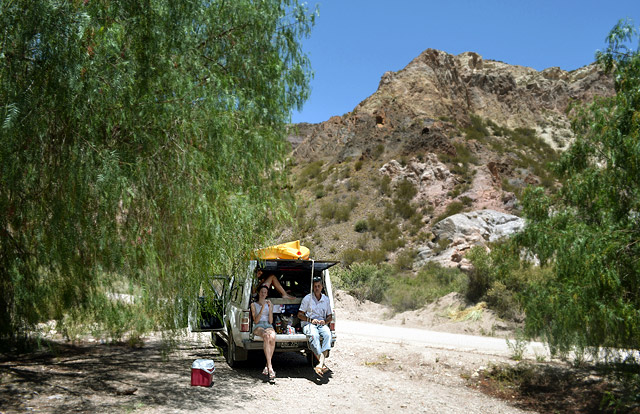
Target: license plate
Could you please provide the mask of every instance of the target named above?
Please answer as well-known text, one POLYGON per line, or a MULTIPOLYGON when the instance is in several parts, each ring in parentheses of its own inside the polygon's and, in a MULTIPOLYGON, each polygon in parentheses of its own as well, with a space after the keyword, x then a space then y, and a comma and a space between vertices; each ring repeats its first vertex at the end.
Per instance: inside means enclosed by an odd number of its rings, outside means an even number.
POLYGON ((299 346, 299 343, 297 342, 281 342, 277 344, 279 344, 281 348, 294 348, 299 346))

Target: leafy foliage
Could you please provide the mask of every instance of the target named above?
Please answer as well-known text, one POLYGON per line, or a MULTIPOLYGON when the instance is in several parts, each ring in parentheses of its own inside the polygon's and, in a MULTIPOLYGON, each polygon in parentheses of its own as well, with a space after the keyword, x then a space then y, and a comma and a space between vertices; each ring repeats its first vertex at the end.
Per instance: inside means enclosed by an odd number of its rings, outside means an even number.
POLYGON ((388 265, 376 266, 378 265, 367 263, 355 263, 348 269, 344 269, 338 270, 337 277, 339 281, 340 288, 347 290, 353 296, 361 300, 370 300, 376 302, 382 302, 389 285, 392 270, 388 265))
POLYGON ((284 217, 286 195, 276 183, 284 182, 281 166, 285 152, 284 129, 292 108, 299 107, 308 95, 309 63, 298 41, 309 33, 314 20, 297 0, 235 1, 86 1, 18 0, 0 3, 0 117, 0 338, 19 337, 41 320, 69 318, 98 323, 110 335, 119 336, 124 314, 129 329, 174 328, 183 325, 186 308, 195 298, 206 274, 228 272, 243 254, 266 236, 275 222, 284 217), (113 296, 124 293, 136 295, 134 306, 114 304, 113 296))
POLYGON ((491 244, 491 251, 487 252, 484 247, 475 247, 465 256, 472 262, 473 267, 468 273, 468 286, 466 294, 468 299, 472 302, 483 301, 502 318, 512 320, 521 320, 526 300, 523 294, 528 288, 552 276, 552 267, 541 268, 529 262, 520 260, 520 248, 511 240, 491 244))
POLYGON ((485 122, 482 118, 474 114, 470 114, 471 125, 463 129, 465 133, 468 140, 473 139, 482 141, 486 137, 490 134, 485 122))
POLYGON ((418 309, 435 300, 443 296, 452 292, 466 292, 467 276, 458 269, 452 268, 445 268, 436 263, 429 262, 419 271, 417 275, 406 275, 402 274, 391 280, 388 295, 388 301, 396 311, 400 312, 408 310, 418 309))
POLYGON ((519 243, 537 255, 543 265, 553 264, 553 276, 532 286, 526 309, 528 333, 543 335, 554 350, 565 351, 575 346, 582 349, 600 346, 637 349, 640 339, 640 265, 640 123, 640 50, 631 48, 630 44, 638 40, 637 33, 629 22, 620 21, 607 37, 608 47, 597 55, 598 62, 614 76, 616 96, 596 99, 591 105, 578 108, 573 126, 577 139, 557 164, 558 172, 567 179, 558 194, 549 196, 540 188, 527 190, 523 204, 528 223, 526 230, 518 236, 519 243))
POLYGON ((466 291, 467 281, 467 276, 458 269, 444 268, 435 263, 428 263, 415 275, 399 272, 390 265, 385 263, 379 264, 369 261, 364 263, 353 263, 347 268, 338 268, 336 275, 337 284, 340 289, 347 290, 350 294, 361 300, 369 300, 380 303, 391 305, 395 311, 400 312, 419 308, 440 297, 455 291, 462 292, 466 291))

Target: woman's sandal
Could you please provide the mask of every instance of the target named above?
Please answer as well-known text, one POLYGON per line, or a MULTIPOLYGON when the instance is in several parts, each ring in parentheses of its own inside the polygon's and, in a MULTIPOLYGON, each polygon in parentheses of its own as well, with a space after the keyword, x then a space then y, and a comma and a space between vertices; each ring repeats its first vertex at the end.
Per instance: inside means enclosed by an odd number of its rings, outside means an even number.
POLYGON ((270 381, 274 381, 276 377, 276 375, 275 371, 271 370, 268 374, 269 378, 270 381))
POLYGON ((318 366, 314 367, 315 374, 321 377, 323 376, 324 372, 322 368, 323 367, 316 367, 318 366))
POLYGON ((264 371, 263 369, 262 374, 263 375, 267 376, 269 374, 268 369, 265 365, 264 371))
POLYGON ((321 369, 323 373, 323 374, 329 371, 329 369, 325 364, 321 369))

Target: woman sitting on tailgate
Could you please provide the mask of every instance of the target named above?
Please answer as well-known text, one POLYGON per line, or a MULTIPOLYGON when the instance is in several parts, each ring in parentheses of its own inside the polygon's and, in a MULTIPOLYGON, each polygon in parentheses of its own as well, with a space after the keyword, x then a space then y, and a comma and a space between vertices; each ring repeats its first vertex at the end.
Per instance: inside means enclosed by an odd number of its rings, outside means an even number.
POLYGON ((258 289, 258 301, 251 303, 254 328, 253 333, 263 338, 263 348, 266 359, 266 365, 263 371, 263 375, 267 375, 270 381, 275 380, 275 372, 272 366, 272 357, 274 352, 276 333, 272 326, 273 320, 273 307, 270 300, 266 300, 269 288, 265 285, 260 285, 258 289))

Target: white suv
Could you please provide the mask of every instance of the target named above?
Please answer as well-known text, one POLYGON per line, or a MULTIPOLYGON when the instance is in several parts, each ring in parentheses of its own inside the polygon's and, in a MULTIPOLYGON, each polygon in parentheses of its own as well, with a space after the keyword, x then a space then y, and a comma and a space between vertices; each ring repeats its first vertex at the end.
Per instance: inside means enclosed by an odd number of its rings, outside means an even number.
POLYGON ((339 262, 333 261, 293 260, 254 260, 250 261, 246 273, 239 276, 225 277, 215 276, 211 281, 215 297, 209 300, 200 297, 200 317, 190 313, 190 329, 195 332, 212 331, 212 340, 215 344, 226 348, 225 356, 229 365, 233 367, 236 362, 247 360, 249 351, 263 352, 262 337, 252 335, 253 325, 250 313, 250 304, 255 298, 254 290, 258 282, 255 276, 256 270, 261 269, 265 275, 274 274, 279 279, 280 283, 293 299, 283 299, 272 286, 268 297, 274 306, 274 329, 276 329, 276 345, 275 352, 304 352, 308 359, 312 358, 306 335, 302 333, 297 315, 302 298, 312 290, 312 277, 321 275, 324 285, 324 292, 329 298, 333 316, 330 326, 332 334, 332 348, 336 342, 334 297, 328 269, 339 262))

